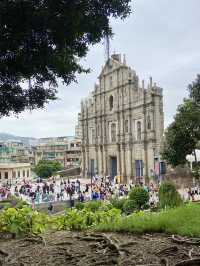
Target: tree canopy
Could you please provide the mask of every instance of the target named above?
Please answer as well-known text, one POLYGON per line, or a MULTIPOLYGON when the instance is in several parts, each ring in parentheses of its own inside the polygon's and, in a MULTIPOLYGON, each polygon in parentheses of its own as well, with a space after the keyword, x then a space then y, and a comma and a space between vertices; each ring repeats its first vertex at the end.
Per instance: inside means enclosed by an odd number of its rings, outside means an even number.
POLYGON ((42 108, 48 101, 56 99, 56 95, 57 79, 59 78, 67 85, 76 80, 76 73, 87 72, 79 63, 79 59, 86 56, 89 46, 97 43, 104 37, 108 35, 112 35, 112 31, 109 25, 109 18, 111 17, 124 19, 130 14, 130 4, 131 0, 72 0, 22 0, 18 1, 4 0, 0 2, 0 117, 13 113, 17 114, 26 109, 42 108))
POLYGON ((200 75, 198 74, 196 79, 193 83, 192 81, 192 84, 189 84, 188 89, 189 89, 190 97, 196 105, 200 106, 200 75))
POLYGON ((63 166, 57 161, 53 161, 41 160, 36 166, 33 170, 34 170, 34 171, 39 177, 44 178, 48 178, 55 174, 58 170, 59 171, 63 169, 63 166))
POLYGON ((200 93, 199 94, 200 82, 200 77, 198 74, 198 79, 192 84, 194 85, 189 85, 190 97, 184 100, 183 104, 180 105, 177 110, 177 114, 175 115, 174 120, 171 124, 166 131, 165 136, 165 141, 162 156, 167 162, 173 166, 175 166, 186 163, 186 156, 193 153, 195 156, 195 149, 199 148, 200 134, 200 110, 199 106, 198 101, 200 93))

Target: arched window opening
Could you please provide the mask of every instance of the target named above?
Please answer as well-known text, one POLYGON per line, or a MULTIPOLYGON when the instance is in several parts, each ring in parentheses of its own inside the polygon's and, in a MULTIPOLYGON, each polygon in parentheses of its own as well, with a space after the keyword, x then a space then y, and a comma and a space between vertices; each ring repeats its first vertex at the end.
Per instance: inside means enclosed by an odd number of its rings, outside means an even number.
POLYGON ((129 129, 128 120, 125 120, 125 133, 128 133, 129 131, 129 129))
POLYGON ((110 87, 112 87, 113 83, 113 80, 111 75, 109 79, 110 85, 109 83, 110 87))
POLYGON ((113 98, 112 94, 109 98, 109 100, 110 112, 113 108, 113 98))
POLYGON ((97 131, 97 135, 99 138, 100 134, 100 124, 98 124, 97 131))
POLYGON ((91 136, 92 134, 91 139, 91 144, 95 144, 95 129, 92 129, 92 133, 91 136))
POLYGON ((147 118, 147 129, 150 130, 151 130, 151 120, 149 115, 147 118))
POLYGON ((141 140, 141 123, 139 120, 137 123, 137 140, 141 140))
POLYGON ((116 125, 117 124, 113 123, 111 125, 111 142, 116 142, 116 125))

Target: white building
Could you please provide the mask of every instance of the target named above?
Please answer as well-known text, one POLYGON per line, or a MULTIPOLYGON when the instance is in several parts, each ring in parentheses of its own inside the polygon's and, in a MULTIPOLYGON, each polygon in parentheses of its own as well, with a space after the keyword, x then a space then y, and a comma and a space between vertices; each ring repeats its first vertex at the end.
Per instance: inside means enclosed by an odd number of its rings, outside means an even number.
POLYGON ((0 163, 0 183, 5 184, 15 184, 15 183, 25 179, 30 179, 31 177, 31 167, 30 163, 18 163, 11 162, 7 163, 0 163))

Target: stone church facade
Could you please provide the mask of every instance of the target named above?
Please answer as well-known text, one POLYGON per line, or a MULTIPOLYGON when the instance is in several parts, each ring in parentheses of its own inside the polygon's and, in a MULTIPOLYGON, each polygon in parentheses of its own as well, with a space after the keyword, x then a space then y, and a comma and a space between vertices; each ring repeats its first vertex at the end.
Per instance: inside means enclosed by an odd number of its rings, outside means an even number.
POLYGON ((130 179, 134 181, 139 178, 151 176, 155 169, 155 161, 159 157, 163 135, 164 125, 163 100, 162 89, 152 82, 152 77, 145 89, 144 80, 140 86, 138 77, 135 71, 130 68, 126 63, 125 57, 121 61, 121 55, 114 54, 105 64, 99 77, 99 85, 96 85, 90 97, 82 101, 80 119, 82 131, 82 174, 85 178, 96 174, 113 177, 120 176, 122 182, 128 182, 130 179))

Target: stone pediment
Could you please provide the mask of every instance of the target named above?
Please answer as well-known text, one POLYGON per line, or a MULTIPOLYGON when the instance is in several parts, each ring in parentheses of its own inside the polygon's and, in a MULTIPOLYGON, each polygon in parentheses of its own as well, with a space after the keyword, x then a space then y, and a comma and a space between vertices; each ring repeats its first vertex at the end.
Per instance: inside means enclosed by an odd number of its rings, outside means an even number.
POLYGON ((117 55, 119 54, 115 55, 112 55, 111 58, 108 59, 106 63, 102 69, 101 74, 100 72, 99 78, 103 76, 108 74, 114 70, 124 65, 122 64, 121 59, 121 55, 117 55))

